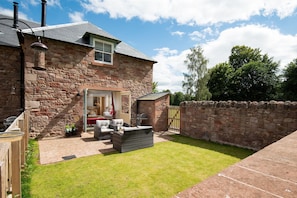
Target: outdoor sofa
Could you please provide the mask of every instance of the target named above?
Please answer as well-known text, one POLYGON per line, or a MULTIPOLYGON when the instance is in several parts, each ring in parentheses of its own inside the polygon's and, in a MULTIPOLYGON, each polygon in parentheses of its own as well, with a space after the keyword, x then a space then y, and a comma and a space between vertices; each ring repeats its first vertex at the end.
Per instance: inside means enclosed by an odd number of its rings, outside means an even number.
POLYGON ((152 147, 154 144, 153 139, 153 135, 152 126, 139 126, 135 127, 124 127, 119 131, 115 131, 112 136, 112 138, 113 148, 122 153, 143 148, 152 147))

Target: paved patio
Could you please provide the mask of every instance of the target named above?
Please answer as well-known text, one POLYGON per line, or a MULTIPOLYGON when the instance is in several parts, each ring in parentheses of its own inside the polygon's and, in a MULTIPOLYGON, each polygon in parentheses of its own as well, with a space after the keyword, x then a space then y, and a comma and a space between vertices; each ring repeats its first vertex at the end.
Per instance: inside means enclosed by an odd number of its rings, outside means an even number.
MULTIPOLYGON (((80 137, 57 138, 45 139, 38 141, 40 154, 39 159, 40 157, 40 164, 48 164, 66 160, 73 158, 76 158, 105 153, 109 152, 114 151, 113 146, 110 140, 101 140, 99 141, 94 138, 93 132, 86 132, 81 134, 83 135, 80 137)), ((166 141, 170 140, 170 135, 174 134, 174 132, 166 132, 162 133, 154 133, 154 143, 166 141)))

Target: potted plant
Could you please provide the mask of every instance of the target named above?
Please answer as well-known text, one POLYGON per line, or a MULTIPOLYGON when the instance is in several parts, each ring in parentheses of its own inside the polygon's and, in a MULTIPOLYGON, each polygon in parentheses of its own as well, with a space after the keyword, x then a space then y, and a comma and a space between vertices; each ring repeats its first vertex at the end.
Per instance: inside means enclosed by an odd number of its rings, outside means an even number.
POLYGON ((68 123, 65 127, 65 136, 68 137, 72 135, 72 129, 68 123))
POLYGON ((71 127, 71 131, 72 135, 76 135, 77 133, 77 129, 74 123, 73 125, 72 123, 71 127))

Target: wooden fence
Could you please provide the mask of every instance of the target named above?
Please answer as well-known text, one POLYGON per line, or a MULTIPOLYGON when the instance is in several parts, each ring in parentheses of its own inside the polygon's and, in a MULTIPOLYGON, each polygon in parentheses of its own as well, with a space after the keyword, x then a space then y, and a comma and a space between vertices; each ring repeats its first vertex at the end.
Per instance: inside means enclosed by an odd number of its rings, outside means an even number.
POLYGON ((168 109, 168 130, 178 131, 179 133, 180 129, 180 107, 178 106, 169 106, 168 109))
POLYGON ((15 119, 13 123, 7 128, 5 132, 10 131, 19 131, 24 132, 24 135, 20 141, 12 142, 13 143, 0 142, 0 179, 1 183, 0 194, 1 198, 7 197, 11 194, 12 197, 22 197, 21 190, 21 169, 25 166, 26 158, 26 152, 28 144, 29 136, 29 113, 24 112, 15 119))

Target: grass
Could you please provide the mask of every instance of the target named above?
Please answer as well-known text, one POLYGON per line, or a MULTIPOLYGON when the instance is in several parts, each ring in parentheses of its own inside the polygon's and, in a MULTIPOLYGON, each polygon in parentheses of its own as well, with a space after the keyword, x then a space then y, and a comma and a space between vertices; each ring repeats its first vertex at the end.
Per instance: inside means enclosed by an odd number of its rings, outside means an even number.
POLYGON ((193 139, 175 135, 173 141, 164 142, 155 144, 154 147, 123 153, 114 152, 107 154, 74 159, 58 163, 47 165, 37 165, 31 173, 30 184, 30 196, 22 196, 25 197, 41 198, 74 197, 142 197, 171 197, 178 193, 190 187, 219 172, 229 166, 250 155, 253 151, 230 146, 222 145, 193 139))
POLYGON ((22 170, 21 175, 21 185, 22 197, 30 197, 30 191, 31 179, 31 175, 32 175, 34 170, 37 166, 37 162, 38 146, 37 142, 33 140, 29 140, 29 141, 26 154, 26 159, 25 168, 22 170))

